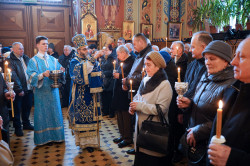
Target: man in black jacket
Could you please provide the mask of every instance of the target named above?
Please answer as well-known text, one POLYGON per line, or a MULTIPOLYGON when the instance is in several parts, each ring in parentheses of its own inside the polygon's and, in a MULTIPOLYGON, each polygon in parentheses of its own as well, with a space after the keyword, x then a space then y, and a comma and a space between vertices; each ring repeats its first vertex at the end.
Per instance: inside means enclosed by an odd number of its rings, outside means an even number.
POLYGON ((62 100, 61 102, 62 108, 70 106, 69 105, 69 98, 70 92, 71 78, 69 73, 70 61, 75 57, 75 53, 71 46, 69 45, 64 45, 64 51, 63 55, 60 56, 58 60, 61 65, 65 68, 65 75, 66 83, 62 85, 60 89, 62 96, 62 100))
POLYGON ((24 131, 25 130, 33 130, 34 128, 30 123, 29 117, 31 108, 32 107, 33 95, 32 89, 29 83, 28 82, 28 75, 26 74, 27 66, 28 63, 30 59, 27 55, 24 55, 24 49, 22 43, 18 42, 16 42, 12 44, 13 51, 11 53, 9 58, 7 59, 9 62, 12 73, 12 78, 14 82, 14 90, 16 94, 16 98, 14 102, 14 114, 13 125, 15 129, 15 132, 16 136, 23 136, 22 126, 21 123, 20 116, 22 116, 22 122, 24 131))
POLYGON ((184 52, 184 44, 180 41, 176 41, 174 42, 173 42, 170 48, 171 48, 171 56, 173 59, 176 65, 176 67, 180 67, 181 71, 180 69, 181 73, 180 71, 181 77, 181 81, 185 80, 184 79, 187 67, 188 59, 187 55, 184 52))
MULTIPOLYGON (((249 165, 250 161, 250 146, 249 142, 250 138, 250 113, 249 109, 250 97, 250 61, 250 36, 249 36, 240 43, 236 51, 236 55, 231 63, 234 67, 234 78, 238 80, 229 88, 224 92, 223 102, 225 103, 223 109, 223 119, 222 124, 221 135, 225 136, 226 142, 223 144, 216 144, 211 142, 209 146, 208 155, 209 160, 207 161, 207 165, 214 164, 212 165, 244 166, 249 165)), ((211 136, 215 135, 216 117, 213 125, 213 129, 211 132, 211 136)))
POLYGON ((148 53, 152 51, 153 51, 151 44, 148 44, 147 42, 147 38, 141 33, 137 33, 139 34, 134 35, 133 40, 134 49, 138 54, 134 62, 130 72, 127 77, 122 80, 123 84, 127 86, 128 88, 130 85, 130 80, 132 80, 133 90, 137 91, 140 85, 142 78, 142 71, 144 64, 144 59, 147 54, 148 53))
POLYGON ((129 51, 126 46, 122 45, 117 48, 117 52, 118 58, 123 64, 122 69, 123 67, 123 76, 121 68, 120 64, 116 73, 113 73, 115 80, 113 93, 112 106, 115 110, 117 114, 117 117, 118 127, 121 137, 113 140, 116 143, 118 143, 118 148, 122 148, 132 143, 133 141, 133 134, 132 119, 132 115, 130 115, 128 111, 129 107, 130 100, 128 98, 128 91, 126 91, 122 90, 122 77, 126 77, 129 73, 133 64, 135 58, 133 56, 129 55, 129 51))

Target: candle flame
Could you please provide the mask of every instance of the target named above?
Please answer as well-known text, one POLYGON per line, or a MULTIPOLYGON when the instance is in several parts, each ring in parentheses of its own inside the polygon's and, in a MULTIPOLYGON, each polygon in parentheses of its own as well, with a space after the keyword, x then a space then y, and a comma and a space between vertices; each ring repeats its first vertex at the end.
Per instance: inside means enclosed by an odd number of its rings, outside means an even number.
POLYGON ((178 67, 178 72, 180 72, 180 67, 178 67))
POLYGON ((219 102, 219 109, 222 109, 223 105, 223 103, 221 99, 219 102))
POLYGON ((120 64, 121 68, 123 65, 122 61, 120 64))
POLYGON ((168 38, 166 36, 166 42, 168 38))
POLYGON ((132 84, 132 80, 130 80, 130 84, 132 84))
POLYGON ((116 64, 116 61, 114 59, 113 64, 116 64))
POLYGON ((144 73, 145 68, 143 68, 142 70, 144 73))
POLYGON ((7 68, 9 69, 7 69, 9 73, 11 73, 11 69, 7 68))
POLYGON ((5 65, 8 65, 8 61, 5 61, 5 65))

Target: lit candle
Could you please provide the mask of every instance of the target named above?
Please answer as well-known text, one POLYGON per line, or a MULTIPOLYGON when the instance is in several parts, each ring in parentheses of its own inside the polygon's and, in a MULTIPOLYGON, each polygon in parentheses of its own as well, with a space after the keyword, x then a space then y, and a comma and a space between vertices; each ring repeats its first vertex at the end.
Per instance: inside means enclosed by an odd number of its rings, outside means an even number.
POLYGON ((113 67, 115 71, 116 65, 116 60, 113 61, 113 67))
POLYGON ((133 100, 132 87, 132 80, 130 80, 130 85, 131 97, 131 103, 133 100))
POLYGON ((180 73, 180 67, 178 67, 178 82, 181 82, 180 73))
MULTIPOLYGON (((6 69, 8 70, 9 82, 11 82, 11 70, 10 69, 6 69)), ((7 71, 6 70, 6 72, 7 72, 7 71)))
POLYGON ((122 78, 124 78, 123 63, 122 61, 120 64, 122 74, 122 78))
POLYGON ((223 103, 221 99, 219 102, 219 108, 217 110, 217 116, 216 131, 216 138, 220 138, 221 137, 221 133, 222 121, 222 113, 223 109, 222 111, 223 103))
POLYGON ((4 68, 4 79, 6 82, 7 75, 8 61, 5 61, 4 68))
POLYGON ((167 46, 167 42, 168 38, 166 36, 166 48, 167 46))
POLYGON ((178 51, 178 46, 177 48, 176 46, 177 50, 175 57, 175 63, 177 63, 177 59, 178 51))
POLYGON ((142 72, 142 80, 144 78, 145 74, 145 69, 143 67, 142 72))

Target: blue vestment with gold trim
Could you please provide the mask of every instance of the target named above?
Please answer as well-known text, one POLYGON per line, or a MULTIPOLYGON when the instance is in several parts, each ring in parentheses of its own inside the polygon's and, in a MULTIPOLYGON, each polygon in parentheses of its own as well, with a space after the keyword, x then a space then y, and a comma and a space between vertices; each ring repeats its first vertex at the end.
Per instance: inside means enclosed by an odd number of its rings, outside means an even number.
POLYGON ((59 92, 58 88, 51 88, 50 85, 54 82, 46 76, 41 79, 38 78, 47 70, 55 70, 55 67, 58 71, 61 66, 58 62, 55 62, 56 59, 54 57, 47 55, 47 58, 45 59, 42 58, 40 53, 39 53, 31 59, 27 67, 27 73, 31 84, 34 88, 33 93, 34 91, 34 141, 36 145, 41 145, 45 144, 49 142, 60 142, 64 141, 64 130, 62 113, 61 109, 59 92))
POLYGON ((89 57, 85 59, 81 58, 77 55, 70 63, 70 74, 72 82, 72 93, 70 99, 70 104, 68 116, 69 120, 69 124, 75 135, 75 139, 76 145, 82 148, 89 147, 98 147, 98 134, 99 134, 97 129, 99 123, 102 118, 100 109, 99 94, 97 93, 102 92, 101 72, 97 62, 93 57, 89 57))

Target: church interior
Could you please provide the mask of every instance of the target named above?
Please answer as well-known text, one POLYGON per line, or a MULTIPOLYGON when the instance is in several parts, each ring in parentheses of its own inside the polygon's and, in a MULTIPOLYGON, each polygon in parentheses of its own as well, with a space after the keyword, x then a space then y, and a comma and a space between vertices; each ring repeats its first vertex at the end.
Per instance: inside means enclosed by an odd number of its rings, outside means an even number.
MULTIPOLYGON (((201 30, 209 32, 213 36, 214 40, 222 40, 229 44, 234 53, 239 43, 250 33, 250 11, 249 1, 240 0, 236 12, 239 7, 242 12, 230 13, 228 18, 226 18, 224 11, 216 12, 216 4, 223 4, 233 1, 237 2, 237 0, 112 0, 118 5, 114 6, 107 6, 103 5, 104 0, 0 0, 0 42, 4 48, 10 46, 15 42, 22 42, 25 54, 32 58, 37 52, 35 41, 36 36, 46 36, 49 43, 54 43, 54 49, 59 55, 63 54, 64 45, 69 45, 74 46, 72 39, 76 34, 85 34, 88 44, 97 44, 97 49, 101 50, 105 45, 110 44, 115 48, 120 37, 123 37, 127 42, 132 43, 133 36, 138 33, 143 33, 150 41, 152 45, 157 45, 160 50, 166 47, 170 47, 173 41, 181 41, 189 44, 194 33, 201 30), (222 29, 225 25, 230 26, 229 29, 222 29), (227 23, 222 20, 229 20, 227 23)), ((10 122, 10 148, 13 154, 15 166, 51 165, 58 166, 78 166, 82 165, 91 166, 129 166, 134 164, 134 155, 127 154, 126 151, 133 148, 133 145, 122 148, 118 148, 113 142, 114 138, 119 137, 119 132, 116 118, 104 117, 101 123, 100 136, 100 149, 90 153, 86 149, 82 149, 74 144, 74 136, 71 132, 67 118, 67 108, 62 108, 65 137, 65 143, 51 146, 46 146, 36 147, 33 141, 34 136, 33 131, 24 131, 24 136, 18 137, 14 134, 14 130, 12 122, 10 122)), ((186 158, 173 165, 178 166, 187 165, 186 158)), ((32 124, 34 115, 33 108, 30 117, 32 124)), ((3 63, 2 57, 0 62, 3 63)))

